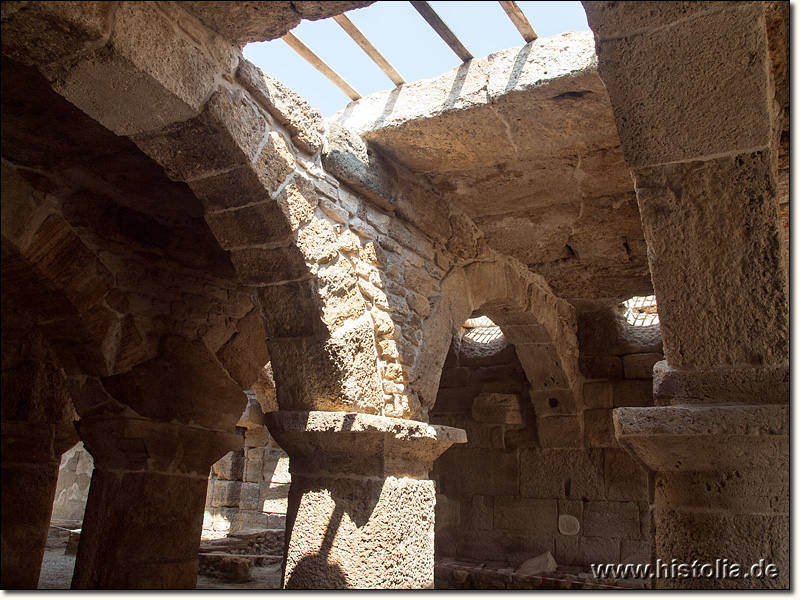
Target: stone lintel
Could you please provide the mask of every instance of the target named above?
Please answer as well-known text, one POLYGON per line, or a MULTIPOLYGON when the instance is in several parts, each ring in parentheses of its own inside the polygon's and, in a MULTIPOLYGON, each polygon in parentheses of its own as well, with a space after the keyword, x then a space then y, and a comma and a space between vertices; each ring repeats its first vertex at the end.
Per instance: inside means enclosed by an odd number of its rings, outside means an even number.
POLYGON ((770 468, 777 456, 789 455, 789 405, 755 406, 676 406, 619 408, 614 410, 615 436, 645 467, 654 472, 700 472, 745 471, 770 468))
POLYGON ((138 418, 113 416, 84 418, 76 423, 81 438, 94 459, 95 469, 105 470, 150 471, 207 478, 211 465, 228 452, 242 448, 243 438, 238 434, 175 423, 167 423, 138 418))
POLYGON ((290 469, 293 474, 300 473, 306 475, 343 474, 369 476, 390 476, 426 479, 434 460, 453 444, 466 442, 466 433, 459 429, 420 422, 359 413, 308 411, 279 411, 266 414, 267 426, 279 444, 290 456, 290 469))
POLYGON ((789 363, 773 365, 695 370, 684 370, 673 368, 665 360, 655 363, 653 374, 653 387, 656 406, 676 405, 680 404, 727 405, 735 404, 758 405, 787 404, 789 400, 789 363))

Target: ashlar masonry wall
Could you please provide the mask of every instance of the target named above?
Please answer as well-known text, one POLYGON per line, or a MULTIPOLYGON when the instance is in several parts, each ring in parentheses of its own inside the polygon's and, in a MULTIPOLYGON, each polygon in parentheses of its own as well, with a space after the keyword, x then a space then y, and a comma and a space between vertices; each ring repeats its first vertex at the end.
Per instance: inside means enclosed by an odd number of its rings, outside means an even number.
POLYGON ((482 345, 461 337, 454 338, 443 370, 436 404, 430 421, 467 430, 468 444, 451 447, 434 464, 433 477, 437 483, 436 529, 436 559, 451 558, 505 562, 517 567, 524 561, 550 550, 559 565, 584 566, 599 562, 648 561, 650 552, 648 481, 646 473, 616 441, 611 414, 614 407, 652 405, 652 363, 661 358, 658 326, 640 332, 627 325, 620 313, 604 311, 604 320, 596 315, 583 320, 578 332, 582 350, 587 349, 591 358, 584 359, 582 429, 577 437, 564 431, 550 431, 554 422, 530 402, 530 386, 513 347, 503 338, 482 345))

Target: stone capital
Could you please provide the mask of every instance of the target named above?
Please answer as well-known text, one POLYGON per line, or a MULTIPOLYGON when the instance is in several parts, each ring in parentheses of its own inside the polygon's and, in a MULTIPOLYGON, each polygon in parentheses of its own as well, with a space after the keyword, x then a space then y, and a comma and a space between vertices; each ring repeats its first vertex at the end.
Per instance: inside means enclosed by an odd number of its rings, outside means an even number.
POLYGON ((459 429, 420 422, 359 413, 308 411, 309 412, 277 411, 266 414, 266 421, 270 432, 290 457, 290 468, 293 473, 314 474, 344 474, 370 476, 389 476, 426 479, 434 460, 453 444, 466 442, 466 433, 459 429))
POLYGON ((762 405, 785 404, 789 402, 789 363, 743 367, 725 367, 696 370, 675 369, 665 359, 655 364, 653 372, 653 387, 655 403, 659 406, 686 404, 719 405, 762 405))
POLYGON ((783 404, 755 406, 687 406, 631 407, 615 409, 613 415, 616 437, 649 470, 660 473, 676 471, 708 472, 712 471, 770 469, 775 456, 789 455, 789 405, 783 404))
POLYGON ((93 456, 97 470, 149 471, 207 478, 210 466, 229 451, 241 448, 243 443, 242 435, 175 423, 167 423, 125 416, 83 418, 75 424, 87 449, 93 456))

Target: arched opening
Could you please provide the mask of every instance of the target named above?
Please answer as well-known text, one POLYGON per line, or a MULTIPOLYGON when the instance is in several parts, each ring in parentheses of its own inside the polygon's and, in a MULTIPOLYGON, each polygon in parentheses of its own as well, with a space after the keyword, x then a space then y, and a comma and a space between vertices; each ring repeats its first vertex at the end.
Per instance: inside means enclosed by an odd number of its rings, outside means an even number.
POLYGON ((609 424, 613 401, 611 395, 602 409, 584 407, 581 399, 560 395, 554 383, 563 375, 560 359, 546 360, 547 354, 530 352, 553 347, 545 333, 519 315, 504 314, 487 306, 496 322, 483 314, 483 309, 474 312, 453 337, 441 374, 436 402, 430 413, 431 423, 460 427, 467 431, 468 443, 451 447, 434 464, 432 476, 437 486, 435 549, 437 589, 544 588, 559 584, 525 576, 535 574, 564 581, 592 582, 590 563, 646 560, 649 554, 646 475, 617 443, 609 424))

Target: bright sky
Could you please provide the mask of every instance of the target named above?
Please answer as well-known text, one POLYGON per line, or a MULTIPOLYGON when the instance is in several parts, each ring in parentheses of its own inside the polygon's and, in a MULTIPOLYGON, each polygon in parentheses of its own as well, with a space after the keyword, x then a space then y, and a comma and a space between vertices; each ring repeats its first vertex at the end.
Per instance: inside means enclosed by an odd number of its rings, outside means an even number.
MULTIPOLYGON (((458 66, 461 61, 407 1, 382 0, 368 7, 345 13, 408 82, 435 77, 458 66)), ((304 21, 291 31, 297 36, 363 96, 382 90, 391 89, 395 86, 332 18, 318 21, 304 21)), ((291 49, 282 39, 248 44, 243 54, 265 72, 275 77, 306 99, 326 117, 344 108, 350 101, 344 93, 291 49)), ((498 2, 494 1, 430 1, 430 4, 476 59, 481 58, 493 52, 523 45, 524 41, 498 2)), ((517 1, 539 37, 547 37, 569 31, 589 31, 582 4, 577 1, 517 1)))

